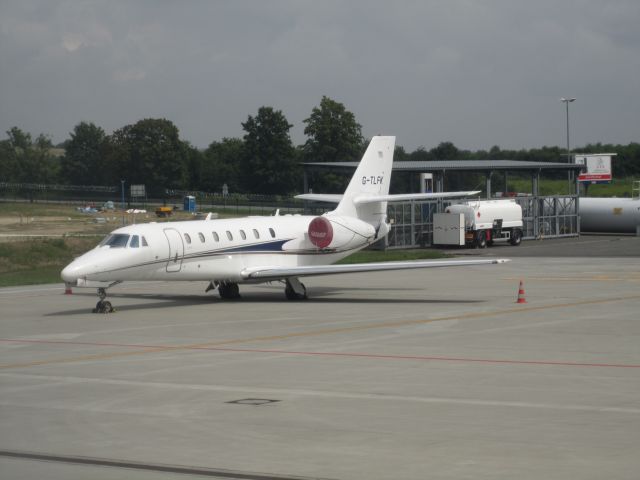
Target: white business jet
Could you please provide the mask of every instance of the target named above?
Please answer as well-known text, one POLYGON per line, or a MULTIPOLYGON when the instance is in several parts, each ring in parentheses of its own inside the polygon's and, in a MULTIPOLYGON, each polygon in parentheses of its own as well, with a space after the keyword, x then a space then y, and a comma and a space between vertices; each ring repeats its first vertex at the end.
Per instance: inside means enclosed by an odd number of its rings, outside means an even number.
POLYGON ((386 214, 388 201, 466 196, 480 193, 476 191, 437 193, 388 195, 396 137, 376 136, 371 141, 346 190, 343 195, 303 194, 297 198, 338 203, 335 209, 320 216, 282 215, 228 219, 212 219, 130 225, 113 231, 98 246, 73 261, 62 271, 61 276, 67 286, 98 286, 99 301, 94 312, 106 313, 114 310, 111 303, 105 300, 107 287, 126 281, 164 280, 209 281, 206 291, 216 288, 223 299, 239 298, 239 284, 279 281, 284 283, 286 298, 291 300, 308 298, 306 288, 300 281, 300 277, 359 272, 503 263, 509 260, 498 259, 411 261, 340 265, 332 265, 337 261, 379 240, 388 234, 390 227, 386 214))

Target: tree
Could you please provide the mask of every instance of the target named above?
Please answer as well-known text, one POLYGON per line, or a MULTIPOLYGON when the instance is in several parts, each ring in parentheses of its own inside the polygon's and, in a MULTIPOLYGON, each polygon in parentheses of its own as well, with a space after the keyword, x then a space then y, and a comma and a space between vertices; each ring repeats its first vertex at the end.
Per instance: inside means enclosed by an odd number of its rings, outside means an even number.
POLYGON ((7 182, 19 182, 20 171, 16 151, 11 141, 9 139, 0 141, 0 181, 7 182))
POLYGON ((50 137, 44 134, 40 134, 36 139, 30 153, 27 157, 31 162, 31 171, 25 181, 33 183, 42 183, 46 184, 58 182, 59 178, 58 174, 60 167, 59 160, 50 152, 53 147, 50 137))
POLYGON ((184 186, 188 189, 203 189, 202 177, 203 173, 203 154, 200 150, 193 146, 188 142, 183 142, 184 150, 184 161, 185 175, 183 181, 184 186))
POLYGON ((306 125, 304 133, 309 137, 304 146, 305 161, 318 162, 334 162, 357 161, 362 151, 364 141, 361 130, 361 125, 356 122, 354 114, 346 109, 344 105, 327 97, 323 96, 319 107, 314 107, 310 116, 303 121, 306 125))
POLYGON ((244 137, 244 153, 242 163, 242 187, 249 192, 269 194, 288 194, 294 191, 299 180, 299 166, 297 162, 296 152, 292 144, 289 133, 291 127, 281 110, 275 110, 271 107, 261 107, 255 117, 249 116, 242 126, 246 133, 244 137))
POLYGON ((223 184, 227 184, 229 192, 238 192, 240 183, 239 177, 241 172, 241 162, 243 161, 244 149, 244 143, 242 139, 234 138, 224 138, 219 142, 212 142, 203 154, 203 160, 201 174, 201 180, 202 188, 209 191, 221 192, 223 184))
POLYGON ((116 131, 109 137, 108 154, 108 163, 111 174, 110 181, 115 183, 121 178, 126 180, 128 184, 146 184, 148 194, 163 196, 165 188, 173 189, 185 187, 188 179, 187 167, 189 155, 189 145, 180 140, 178 128, 171 122, 165 119, 143 119, 132 125, 128 125, 116 131))
POLYGON ((438 160, 449 160, 456 159, 460 156, 460 152, 455 145, 451 142, 441 142, 439 145, 430 151, 434 158, 438 160))
POLYGON ((64 182, 77 185, 103 185, 105 180, 104 170, 106 166, 104 162, 106 137, 104 130, 92 123, 80 122, 70 134, 70 138, 65 145, 65 153, 61 163, 61 173, 64 182))
POLYGON ((32 144, 32 139, 30 133, 24 132, 20 129, 14 125, 10 130, 6 132, 9 138, 9 141, 12 147, 18 152, 23 152, 31 148, 32 144))
MULTIPOLYGON (((331 99, 323 95, 319 107, 314 107, 310 116, 303 121, 306 125, 304 131, 308 138, 303 147, 304 162, 341 162, 358 161, 363 152, 364 140, 361 130, 361 125, 356 122, 354 114, 346 109, 344 105, 331 99)), ((333 172, 317 172, 312 175, 311 185, 316 191, 330 193, 344 190, 349 179, 347 174, 340 175, 333 172)))
MULTIPOLYGON (((415 190, 412 184, 419 186, 417 181, 412 181, 417 175, 407 172, 396 172, 391 176, 390 190, 392 193, 407 192, 411 192, 415 190)), ((408 161, 409 157, 404 148, 404 147, 396 144, 394 154, 394 162, 408 161)))
POLYGON ((51 153, 52 143, 48 136, 41 134, 33 141, 30 133, 24 132, 17 127, 12 127, 7 133, 8 139, 2 142, 0 149, 1 162, 0 175, 10 181, 24 183, 52 183, 57 181, 58 163, 56 159, 51 153))

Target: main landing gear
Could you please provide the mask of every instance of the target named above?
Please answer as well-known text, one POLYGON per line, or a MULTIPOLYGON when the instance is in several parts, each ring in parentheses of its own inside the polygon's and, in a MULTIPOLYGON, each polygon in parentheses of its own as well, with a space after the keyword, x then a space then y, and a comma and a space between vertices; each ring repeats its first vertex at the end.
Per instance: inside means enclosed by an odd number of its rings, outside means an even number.
POLYGON ((217 281, 211 281, 205 290, 205 294, 206 293, 213 289, 218 288, 218 292, 221 298, 227 300, 238 299, 240 298, 239 287, 237 283, 225 281, 221 282, 217 281))
POLYGON ((290 277, 286 279, 285 295, 288 300, 303 300, 307 299, 307 291, 305 285, 296 277, 290 277))
MULTIPOLYGON (((221 298, 227 300, 238 299, 240 298, 239 287, 237 283, 229 282, 222 282, 218 284, 218 291, 221 298)), ((210 289, 208 287, 207 291, 210 289)))
POLYGON ((97 294, 100 299, 97 303, 95 308, 92 311, 92 313, 101 313, 103 314, 112 313, 116 311, 114 307, 112 306, 111 302, 106 300, 107 294, 106 289, 118 282, 115 283, 106 288, 102 287, 97 289, 97 294))
MULTIPOLYGON (((209 283, 209 284, 205 290, 207 292, 218 287, 218 292, 221 298, 225 300, 234 300, 240 298, 239 287, 237 283, 225 281, 223 282, 214 281, 209 283)), ((290 277, 284 280, 286 285, 285 290, 285 295, 288 300, 303 300, 307 299, 307 291, 305 285, 299 281, 298 277, 290 277)))

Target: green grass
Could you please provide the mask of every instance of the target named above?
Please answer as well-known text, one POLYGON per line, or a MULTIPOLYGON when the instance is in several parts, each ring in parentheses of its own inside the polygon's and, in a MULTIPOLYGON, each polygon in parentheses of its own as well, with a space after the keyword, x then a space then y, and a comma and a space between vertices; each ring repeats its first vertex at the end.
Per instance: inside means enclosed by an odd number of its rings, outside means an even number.
POLYGON ((33 269, 4 273, 0 273, 0 287, 16 286, 23 285, 31 285, 57 283, 61 283, 60 273, 63 267, 64 266, 47 266, 33 269))
POLYGON ((86 238, 71 237, 62 239, 43 239, 15 242, 0 243, 0 286, 10 286, 61 282, 60 271, 75 257, 94 247, 98 240, 92 237, 86 238))
POLYGON ((339 261, 338 264, 369 263, 375 262, 394 261, 420 260, 427 259, 437 259, 446 258, 447 256, 439 251, 426 249, 420 249, 416 250, 388 250, 384 251, 376 250, 363 250, 355 253, 339 261))
POLYGON ((0 216, 11 216, 38 217, 87 217, 87 215, 76 210, 77 205, 51 204, 40 203, 0 202, 0 216))
MULTIPOLYGON (((589 185, 588 190, 588 196, 597 197, 623 197, 632 195, 632 190, 633 178, 623 178, 619 179, 614 179, 611 184, 593 185, 589 185)), ((539 191, 541 195, 565 195, 573 193, 573 185, 566 180, 544 179, 540 179, 539 191)), ((508 187, 509 191, 531 193, 531 179, 510 178, 508 180, 508 187)), ((581 194, 584 195, 584 188, 581 194)))
MULTIPOLYGON (((16 242, 0 243, 0 287, 61 282, 60 275, 61 270, 75 257, 91 249, 98 241, 94 238, 86 238, 71 237, 62 239, 31 240, 22 242, 16 242)), ((338 262, 344 264, 443 258, 446 256, 437 250, 390 250, 386 251, 368 250, 358 252, 338 262)))

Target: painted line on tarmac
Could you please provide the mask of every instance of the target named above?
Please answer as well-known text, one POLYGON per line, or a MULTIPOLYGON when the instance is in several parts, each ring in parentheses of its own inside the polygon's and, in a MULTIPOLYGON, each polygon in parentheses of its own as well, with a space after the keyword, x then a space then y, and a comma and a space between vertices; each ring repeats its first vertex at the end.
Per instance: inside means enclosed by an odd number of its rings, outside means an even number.
MULTIPOLYGON (((601 363, 542 360, 525 360, 478 358, 423 355, 381 354, 362 352, 350 352, 308 351, 273 349, 231 348, 211 346, 180 346, 90 342, 25 339, 10 339, 0 338, 0 343, 63 345, 103 347, 139 348, 162 350, 186 350, 197 351, 201 350, 240 353, 262 353, 307 356, 346 357, 399 360, 434 361, 470 363, 502 364, 519 365, 539 365, 581 367, 626 368, 640 368, 640 364, 601 363)), ((142 353, 138 351, 132 353, 142 353)))
MULTIPOLYGON (((0 377, 5 378, 37 380, 51 382, 55 382, 59 385, 88 385, 125 386, 131 388, 160 389, 186 391, 230 393, 234 394, 275 396, 281 398, 285 395, 354 400, 367 400, 435 404, 493 407, 502 407, 604 413, 640 414, 640 408, 622 406, 561 403, 555 403, 509 400, 496 400, 486 399, 407 395, 401 395, 389 393, 373 393, 318 390, 299 388, 276 388, 235 385, 176 383, 118 379, 103 379, 87 377, 46 375, 0 372, 0 377)), ((83 407, 76 405, 55 405, 48 408, 78 411, 83 407)), ((175 412, 175 416, 183 417, 183 412, 175 412)), ((49 383, 41 385, 45 388, 53 385, 49 383)), ((13 405, 13 403, 4 401, 4 405, 13 405)), ((85 410, 92 411, 94 407, 90 407, 85 410)), ((22 392, 25 387, 19 387, 22 392)), ((170 412, 166 416, 173 416, 170 412)))
POLYGON ((109 352, 101 354, 94 354, 21 363, 7 364, 0 365, 0 369, 24 368, 57 364, 111 359, 115 358, 171 351, 186 351, 231 345, 287 340, 287 339, 354 332, 385 328, 394 328, 419 325, 452 320, 466 320, 513 314, 518 314, 562 308, 578 307, 640 299, 640 295, 626 296, 547 305, 518 307, 484 312, 475 312, 425 319, 386 322, 345 327, 307 331, 277 335, 234 339, 192 344, 169 346, 140 346, 141 350, 118 352, 109 352))

